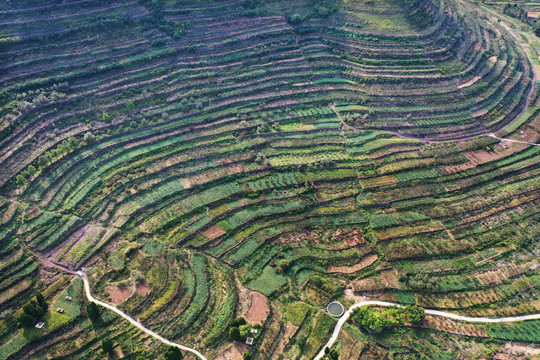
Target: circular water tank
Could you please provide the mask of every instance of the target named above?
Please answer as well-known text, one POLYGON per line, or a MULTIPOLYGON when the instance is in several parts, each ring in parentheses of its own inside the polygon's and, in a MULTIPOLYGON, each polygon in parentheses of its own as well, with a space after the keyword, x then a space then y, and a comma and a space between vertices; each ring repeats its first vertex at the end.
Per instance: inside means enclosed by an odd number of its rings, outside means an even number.
POLYGON ((335 317, 340 317, 344 314, 345 310, 343 305, 341 303, 337 302, 332 302, 327 306, 327 310, 329 314, 335 317))

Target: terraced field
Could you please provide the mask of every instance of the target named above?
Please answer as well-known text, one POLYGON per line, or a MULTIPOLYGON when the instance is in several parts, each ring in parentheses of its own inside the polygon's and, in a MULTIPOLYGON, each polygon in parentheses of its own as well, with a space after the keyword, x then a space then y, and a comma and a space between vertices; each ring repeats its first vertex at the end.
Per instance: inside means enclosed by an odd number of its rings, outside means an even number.
MULTIPOLYGON (((249 347, 227 338, 232 320, 241 316, 262 326, 249 350, 254 359, 311 359, 320 351, 336 321, 321 310, 333 298, 348 306, 361 297, 437 308, 468 316, 507 316, 539 313, 540 147, 540 40, 523 24, 492 6, 452 0, 169 1, 126 1, 80 0, 51 2, 22 0, 0 4, 0 359, 102 358, 101 339, 112 338, 117 358, 160 358, 167 348, 105 310, 97 323, 89 321, 80 280, 72 280, 54 265, 73 270, 86 266, 93 293, 168 339, 196 348, 212 359, 240 359, 249 347), (43 331, 19 328, 15 318, 38 291, 67 312, 48 321, 43 331), (75 301, 66 304, 67 292, 75 301)), ((376 336, 347 323, 337 345, 341 359, 428 357, 445 352, 456 337, 469 346, 453 346, 448 354, 470 358, 467 351, 506 353, 505 341, 540 342, 537 320, 517 325, 472 325, 461 330, 459 324, 427 317, 419 328, 398 328, 376 336), (398 337, 418 345, 395 344, 398 337), (464 340, 461 335, 485 338, 464 340)))

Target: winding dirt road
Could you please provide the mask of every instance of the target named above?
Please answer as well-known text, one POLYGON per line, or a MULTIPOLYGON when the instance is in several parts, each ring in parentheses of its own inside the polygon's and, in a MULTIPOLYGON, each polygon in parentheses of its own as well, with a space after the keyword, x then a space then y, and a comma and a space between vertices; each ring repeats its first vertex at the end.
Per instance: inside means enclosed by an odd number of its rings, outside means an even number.
MULTIPOLYGON (((446 312, 442 311, 425 309, 425 313, 428 314, 466 322, 489 323, 516 322, 520 321, 540 319, 540 314, 534 314, 521 316, 497 318, 469 317, 446 312)), ((373 305, 380 306, 389 306, 403 308, 404 306, 390 302, 376 301, 361 301, 351 306, 342 316, 337 323, 330 339, 313 360, 320 360, 325 355, 324 350, 326 347, 331 348, 334 343, 337 339, 340 331, 342 327, 348 319, 354 309, 364 306, 369 306, 373 305)))
POLYGON ((101 301, 96 299, 91 295, 89 283, 86 277, 85 273, 79 272, 76 274, 83 279, 86 295, 89 301, 106 308, 116 313, 147 334, 155 338, 165 344, 176 347, 182 350, 192 353, 202 360, 208 360, 205 356, 195 349, 170 341, 151 330, 145 327, 140 323, 135 320, 117 308, 113 306, 101 301))

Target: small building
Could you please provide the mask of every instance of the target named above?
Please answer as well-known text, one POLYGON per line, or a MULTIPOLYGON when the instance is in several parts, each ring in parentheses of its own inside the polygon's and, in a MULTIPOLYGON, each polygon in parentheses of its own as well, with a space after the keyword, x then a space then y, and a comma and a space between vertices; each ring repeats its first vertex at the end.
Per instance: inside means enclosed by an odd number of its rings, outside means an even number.
POLYGON ((45 324, 46 323, 41 321, 39 322, 35 325, 36 328, 41 329, 44 327, 45 324))
POLYGON ((70 301, 74 300, 73 299, 71 296, 67 296, 66 295, 65 300, 70 301))
POLYGON ((253 345, 254 340, 255 339, 251 337, 247 337, 246 342, 247 345, 253 345))
POLYGON ((57 308, 56 312, 57 311, 59 313, 64 313, 64 309, 62 308, 57 308))
POLYGON ((249 331, 253 334, 257 334, 258 332, 258 330, 254 328, 253 328, 249 331))

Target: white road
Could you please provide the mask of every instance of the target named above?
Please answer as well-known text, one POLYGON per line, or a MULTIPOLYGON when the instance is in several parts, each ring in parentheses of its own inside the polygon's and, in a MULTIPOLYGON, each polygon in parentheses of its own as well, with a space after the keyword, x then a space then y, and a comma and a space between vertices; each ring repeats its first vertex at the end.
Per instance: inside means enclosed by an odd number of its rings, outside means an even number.
POLYGON ((83 279, 86 295, 89 301, 95 303, 112 311, 116 313, 144 332, 160 341, 165 344, 176 347, 182 350, 192 353, 198 357, 203 360, 208 360, 205 356, 195 349, 186 346, 170 341, 159 335, 153 331, 145 327, 140 323, 136 321, 120 310, 118 308, 96 299, 91 295, 89 283, 84 273, 76 273, 83 279))
POLYGON ((505 138, 501 138, 496 136, 493 134, 489 134, 488 136, 502 141, 506 141, 518 143, 526 144, 534 146, 540 146, 540 144, 535 143, 531 142, 517 140, 505 138))
MULTIPOLYGON (((428 314, 467 322, 490 323, 514 322, 540 319, 540 314, 535 314, 512 317, 494 318, 472 317, 463 316, 442 311, 425 309, 425 313, 428 314)), ((326 347, 331 348, 334 343, 337 339, 340 331, 342 327, 348 319, 354 309, 364 306, 370 306, 374 305, 379 306, 389 306, 403 308, 404 306, 390 302, 376 301, 363 301, 356 303, 349 308, 338 321, 331 337, 327 343, 321 350, 313 360, 320 360, 325 355, 324 350, 326 347)))
MULTIPOLYGON (((182 350, 192 353, 203 360, 208 360, 204 355, 195 349, 173 342, 163 337, 151 330, 147 328, 117 308, 111 305, 96 299, 91 295, 90 286, 85 274, 81 272, 76 273, 83 279, 86 295, 89 301, 106 308, 116 313, 147 334, 155 338, 165 344, 176 347, 182 350)), ((535 314, 520 316, 496 318, 472 317, 463 316, 447 312, 435 310, 425 309, 425 313, 428 314, 466 322, 489 323, 516 322, 520 321, 540 319, 540 314, 535 314)), ((354 309, 364 306, 389 306, 403 308, 404 306, 394 303, 374 300, 372 301, 362 301, 354 304, 341 316, 336 325, 330 339, 313 360, 319 360, 325 355, 324 350, 326 347, 331 348, 334 343, 337 339, 340 331, 342 327, 348 319, 354 309)))

